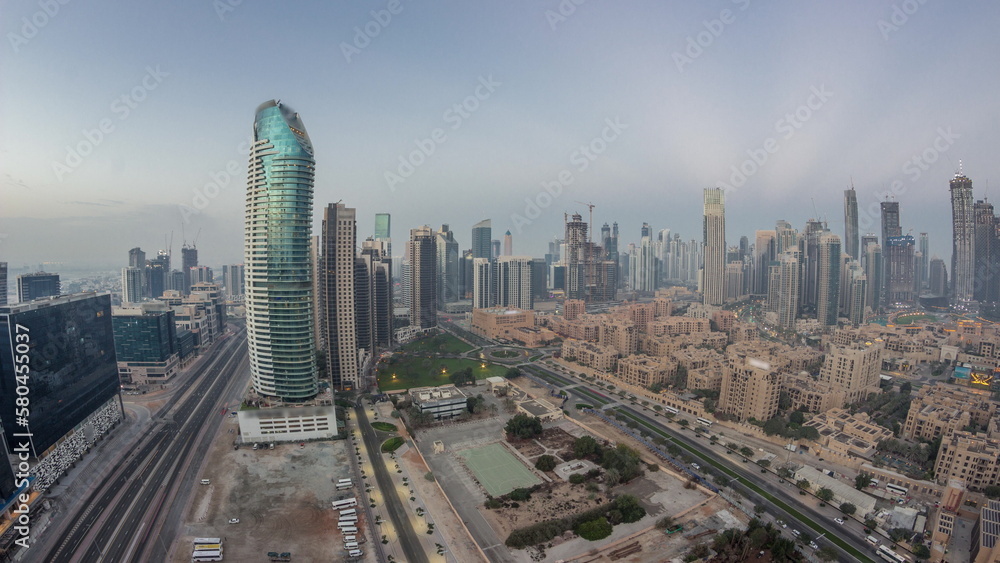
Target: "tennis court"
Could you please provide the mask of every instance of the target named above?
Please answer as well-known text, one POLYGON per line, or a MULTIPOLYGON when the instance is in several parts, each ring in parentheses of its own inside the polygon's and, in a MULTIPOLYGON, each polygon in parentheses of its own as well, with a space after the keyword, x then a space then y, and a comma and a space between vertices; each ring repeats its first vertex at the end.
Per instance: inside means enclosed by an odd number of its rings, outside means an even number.
POLYGON ((500 443, 493 443, 485 446, 463 450, 457 453, 465 460, 468 467, 490 495, 495 497, 508 493, 517 488, 528 487, 542 482, 522 462, 509 452, 500 443))

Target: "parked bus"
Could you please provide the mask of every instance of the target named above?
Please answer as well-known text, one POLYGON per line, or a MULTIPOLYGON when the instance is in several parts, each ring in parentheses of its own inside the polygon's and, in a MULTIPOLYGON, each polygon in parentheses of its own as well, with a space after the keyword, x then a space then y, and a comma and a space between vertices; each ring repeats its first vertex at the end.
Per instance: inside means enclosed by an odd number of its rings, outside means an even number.
POLYGON ((347 490, 353 488, 353 484, 351 483, 338 483, 336 486, 336 490, 339 491, 347 490))
POLYGON ((345 528, 352 528, 356 530, 357 522, 356 520, 352 521, 338 521, 338 526, 343 532, 345 528))
POLYGON ((896 553, 884 545, 878 547, 877 553, 880 558, 891 563, 908 563, 908 559, 899 554, 896 553))
POLYGON ((197 551, 192 556, 192 562, 210 562, 223 561, 222 552, 218 550, 207 550, 205 551, 197 551))
POLYGON ((675 408, 668 406, 664 406, 663 408, 664 412, 676 415, 679 414, 679 410, 675 408))
POLYGON ((332 501, 333 509, 338 510, 349 508, 357 506, 357 502, 356 498, 352 497, 352 498, 345 499, 338 501, 332 501))
POLYGON ((713 422, 707 419, 699 417, 696 420, 698 423, 704 426, 709 427, 713 424, 713 422))
POLYGON ((222 539, 217 537, 213 538, 206 537, 206 538, 193 538, 193 544, 200 544, 204 543, 209 544, 218 544, 222 543, 222 539))
POLYGON ((351 508, 353 509, 348 509, 338 511, 340 516, 342 519, 345 515, 346 516, 356 515, 357 511, 358 510, 351 508))
POLYGON ((908 493, 908 489, 894 484, 888 483, 886 486, 886 491, 895 495, 904 496, 908 493))
POLYGON ((341 527, 340 530, 343 534, 356 534, 359 530, 355 527, 341 527))
POLYGON ((217 550, 222 551, 222 544, 194 544, 194 550, 196 551, 217 550))
POLYGON ((353 479, 351 478, 343 478, 338 480, 338 484, 343 483, 353 484, 353 479))
POLYGON ((358 520, 358 516, 354 515, 350 516, 341 517, 338 521, 338 523, 349 523, 352 525, 357 525, 358 520))

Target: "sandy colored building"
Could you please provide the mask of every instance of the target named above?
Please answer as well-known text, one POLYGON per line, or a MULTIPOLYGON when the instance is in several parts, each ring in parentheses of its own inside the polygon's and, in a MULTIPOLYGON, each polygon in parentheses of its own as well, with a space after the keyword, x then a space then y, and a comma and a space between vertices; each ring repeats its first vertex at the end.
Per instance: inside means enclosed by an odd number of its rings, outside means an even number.
POLYGON ((845 404, 854 403, 865 398, 871 393, 880 392, 880 378, 882 354, 883 350, 879 343, 867 341, 863 343, 856 342, 846 345, 832 345, 820 370, 820 379, 843 392, 845 404))
POLYGON ((844 406, 844 393, 825 382, 817 380, 806 372, 795 373, 784 373, 782 380, 782 390, 790 397, 792 410, 802 410, 814 413, 823 413, 831 409, 844 406))
POLYGON ((585 301, 576 299, 569 299, 564 302, 563 309, 563 317, 568 321, 575 320, 586 313, 585 301))
POLYGON ((724 372, 717 411, 731 415, 742 421, 752 418, 764 422, 777 414, 781 375, 771 367, 771 363, 751 357, 735 357, 728 361, 724 372))
POLYGON ((639 330, 632 321, 619 319, 608 319, 601 325, 599 343, 603 346, 615 349, 620 355, 625 356, 635 353, 638 349, 639 330))
POLYGON ((904 438, 933 440, 940 436, 947 436, 956 430, 960 430, 972 424, 984 427, 996 412, 997 405, 985 391, 976 391, 954 385, 938 384, 923 386, 911 402, 906 420, 901 434, 904 438))
POLYGON ((676 362, 661 358, 642 355, 630 355, 619 360, 617 366, 617 376, 625 383, 641 387, 649 387, 658 383, 666 383, 667 379, 676 373, 677 366, 676 362))
POLYGON ((710 321, 706 318, 696 318, 685 316, 677 317, 662 317, 648 323, 647 328, 648 333, 656 336, 667 335, 673 336, 683 334, 706 333, 710 332, 710 321))
POLYGON ((471 331, 478 336, 490 339, 508 339, 511 331, 521 327, 534 327, 534 311, 512 308, 494 307, 496 308, 485 308, 473 309, 472 314, 471 331))
POLYGON ((824 447, 827 451, 832 452, 846 459, 860 458, 870 460, 875 453, 878 443, 882 440, 894 438, 892 432, 874 423, 866 413, 851 414, 843 408, 833 408, 810 419, 804 425, 816 428, 820 436, 815 442, 824 447))
POLYGON ((955 431, 942 440, 935 467, 935 479, 940 483, 945 483, 950 479, 962 479, 970 491, 981 492, 988 486, 1000 484, 1000 441, 996 437, 996 421, 991 421, 989 433, 973 433, 965 431, 955 431))
POLYGON ((562 351, 562 358, 567 361, 574 361, 582 365, 596 370, 609 372, 615 369, 618 357, 617 351, 611 348, 583 340, 568 339, 563 342, 562 351))

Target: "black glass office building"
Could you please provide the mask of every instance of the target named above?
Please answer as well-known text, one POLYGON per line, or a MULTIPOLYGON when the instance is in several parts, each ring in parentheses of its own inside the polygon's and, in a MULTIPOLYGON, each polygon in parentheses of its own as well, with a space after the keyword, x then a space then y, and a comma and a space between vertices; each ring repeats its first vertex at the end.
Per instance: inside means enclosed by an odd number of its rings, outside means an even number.
POLYGON ((113 398, 120 401, 118 376, 111 313, 111 299, 109 294, 81 293, 0 308, 0 418, 8 451, 22 438, 16 434, 31 433, 32 457, 42 456, 60 440, 113 398), (27 378, 24 377, 22 365, 28 365, 27 378), (18 411, 25 403, 29 412, 18 411))

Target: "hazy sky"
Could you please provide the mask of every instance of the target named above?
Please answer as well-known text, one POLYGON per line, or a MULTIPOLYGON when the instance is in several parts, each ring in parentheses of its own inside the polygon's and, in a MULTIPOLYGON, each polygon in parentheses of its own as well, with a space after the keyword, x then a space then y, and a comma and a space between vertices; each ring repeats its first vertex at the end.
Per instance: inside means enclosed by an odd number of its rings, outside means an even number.
POLYGON ((962 160, 978 199, 988 195, 988 180, 1000 171, 1000 76, 998 69, 1000 6, 996 2, 892 1, 810 2, 613 2, 598 0, 471 2, 264 2, 228 0, 177 2, 4 2, 0 24, 7 40, 0 63, 0 258, 15 267, 47 261, 125 266, 129 247, 139 246, 153 255, 173 230, 174 251, 196 237, 202 264, 242 262, 246 144, 257 105, 277 97, 300 113, 317 151, 316 227, 324 204, 341 200, 358 211, 359 241, 372 232, 375 212, 391 212, 394 240, 402 242, 417 225, 449 223, 463 249, 469 247, 471 224, 491 217, 496 239, 511 228, 515 252, 539 256, 562 229, 563 212, 588 212, 582 201, 595 203, 594 222, 619 222, 623 245, 638 240, 641 223, 700 239, 702 188, 726 185, 728 243, 785 219, 800 229, 814 214, 827 219, 833 232, 843 235, 843 191, 853 179, 863 216, 895 186, 904 231, 930 232, 932 253, 948 260, 951 252, 948 183, 962 160), (734 176, 733 166, 750 172, 746 181, 734 176))

